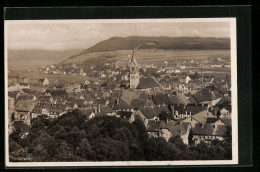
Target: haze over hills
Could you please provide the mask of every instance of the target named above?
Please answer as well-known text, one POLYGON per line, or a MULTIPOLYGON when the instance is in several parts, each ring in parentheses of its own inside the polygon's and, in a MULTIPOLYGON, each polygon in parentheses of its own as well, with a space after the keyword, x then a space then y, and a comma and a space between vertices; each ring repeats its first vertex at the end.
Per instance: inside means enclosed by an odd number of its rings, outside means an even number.
POLYGON ((39 49, 35 49, 27 50, 29 49, 17 50, 9 49, 8 52, 8 66, 9 70, 18 70, 31 69, 40 66, 53 64, 57 63, 66 59, 72 55, 81 51, 83 50, 81 49, 65 50, 61 51, 43 50, 39 49))
POLYGON ((145 37, 132 36, 128 37, 113 37, 107 40, 102 41, 91 47, 77 54, 73 55, 70 57, 71 59, 82 55, 94 52, 104 52, 118 50, 127 50, 132 49, 140 45, 142 46, 138 49, 154 49, 177 50, 181 49, 194 50, 218 50, 222 49, 229 50, 230 48, 230 39, 228 38, 201 37, 145 37))

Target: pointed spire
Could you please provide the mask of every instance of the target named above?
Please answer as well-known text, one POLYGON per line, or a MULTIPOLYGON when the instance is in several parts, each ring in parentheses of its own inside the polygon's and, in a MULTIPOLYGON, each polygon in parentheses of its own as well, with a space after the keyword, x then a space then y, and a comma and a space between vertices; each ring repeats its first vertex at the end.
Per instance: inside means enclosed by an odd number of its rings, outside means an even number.
POLYGON ((132 56, 131 62, 132 61, 134 60, 135 53, 135 49, 133 49, 132 56))

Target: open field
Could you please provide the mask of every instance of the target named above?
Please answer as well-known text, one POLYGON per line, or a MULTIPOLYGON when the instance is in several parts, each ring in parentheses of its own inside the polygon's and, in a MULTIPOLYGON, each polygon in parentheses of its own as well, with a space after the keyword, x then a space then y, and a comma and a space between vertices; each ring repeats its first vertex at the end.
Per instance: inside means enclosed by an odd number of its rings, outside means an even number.
MULTIPOLYGON (((214 58, 230 59, 230 51, 228 50, 172 50, 152 49, 139 49, 135 52, 137 60, 141 64, 155 64, 162 63, 167 60, 169 64, 174 63, 175 60, 203 59, 214 58)), ((119 61, 117 60, 128 62, 126 61, 130 60, 132 54, 132 50, 116 50, 118 51, 102 52, 98 52, 90 53, 76 57, 72 59, 68 59, 62 62, 65 63, 76 63, 80 64, 85 63, 85 64, 92 63, 90 64, 97 63, 112 62, 119 61)))

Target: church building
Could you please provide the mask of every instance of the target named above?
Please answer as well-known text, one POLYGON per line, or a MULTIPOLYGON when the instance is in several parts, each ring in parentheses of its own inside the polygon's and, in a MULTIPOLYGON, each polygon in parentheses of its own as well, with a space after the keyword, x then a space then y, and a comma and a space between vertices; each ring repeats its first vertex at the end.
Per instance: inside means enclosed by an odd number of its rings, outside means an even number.
POLYGON ((160 85, 152 78, 141 78, 139 74, 139 65, 135 57, 135 50, 133 50, 132 57, 129 65, 130 69, 130 88, 133 89, 137 89, 142 90, 148 92, 151 90, 153 90, 160 87, 160 85))

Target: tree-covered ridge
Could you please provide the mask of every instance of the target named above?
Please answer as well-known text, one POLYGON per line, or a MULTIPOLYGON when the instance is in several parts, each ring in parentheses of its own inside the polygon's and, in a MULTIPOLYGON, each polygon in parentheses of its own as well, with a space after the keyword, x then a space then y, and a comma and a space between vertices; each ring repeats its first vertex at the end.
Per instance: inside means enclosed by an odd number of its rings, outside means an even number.
POLYGON ((149 138, 144 125, 141 121, 137 120, 131 123, 125 119, 108 116, 95 117, 95 118, 88 120, 77 110, 75 110, 55 119, 48 119, 43 115, 33 119, 31 128, 28 135, 24 138, 20 137, 20 132, 16 131, 9 136, 9 143, 10 161, 35 161, 40 162, 63 161, 126 161, 177 160, 216 160, 231 159, 232 152, 231 149, 230 133, 228 133, 225 141, 214 140, 210 146, 203 142, 195 146, 186 146, 179 137, 172 137, 168 142, 162 138, 149 138), (29 157, 24 160, 23 157, 29 157))

